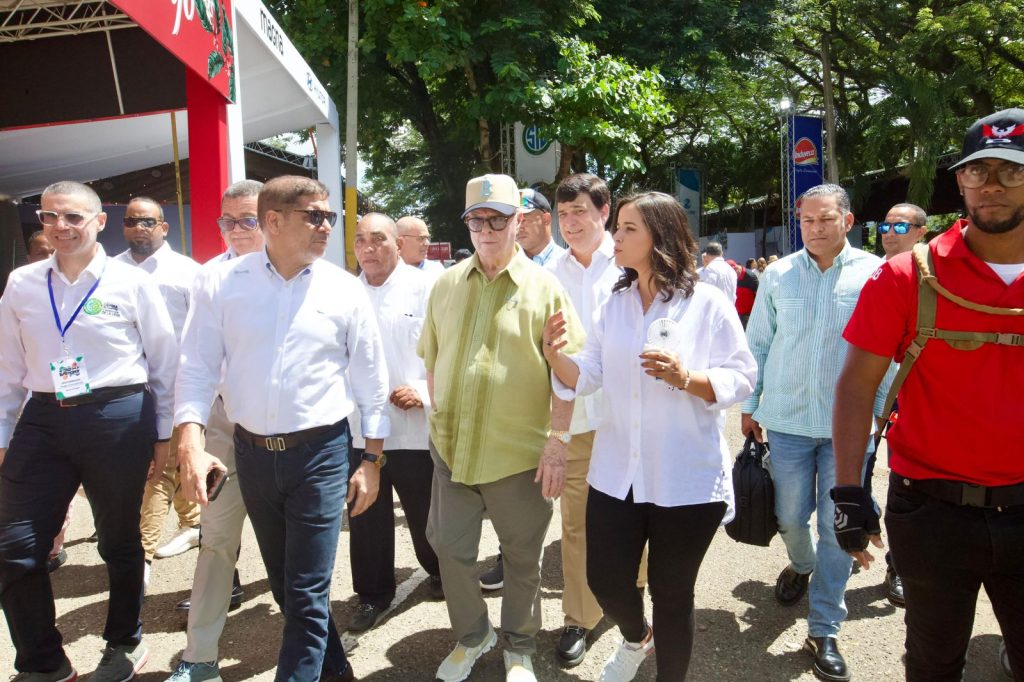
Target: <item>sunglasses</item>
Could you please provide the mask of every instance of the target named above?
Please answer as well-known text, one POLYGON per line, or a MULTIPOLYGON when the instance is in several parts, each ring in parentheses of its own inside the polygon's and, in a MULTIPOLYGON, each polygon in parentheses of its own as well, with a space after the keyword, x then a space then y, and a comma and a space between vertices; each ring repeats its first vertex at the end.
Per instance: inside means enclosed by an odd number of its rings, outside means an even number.
POLYGON ((489 218, 474 217, 465 219, 464 221, 470 231, 475 232, 481 232, 486 227, 496 232, 503 231, 513 216, 494 216, 489 218))
POLYGON ((160 222, 158 219, 150 217, 125 217, 123 220, 123 227, 128 228, 141 227, 147 230, 153 230, 160 222))
POLYGON ((911 227, 920 227, 923 225, 906 222, 896 222, 892 223, 886 222, 878 223, 877 229, 880 234, 886 234, 891 230, 895 232, 895 234, 904 235, 908 233, 911 227))
POLYGON ((56 226, 62 219, 66 226, 78 228, 83 226, 98 215, 98 213, 90 214, 84 214, 76 212, 68 212, 60 213, 52 211, 41 210, 37 210, 36 214, 41 224, 48 226, 56 226))
POLYGON ((314 209, 288 209, 289 211, 296 212, 305 213, 307 217, 307 222, 314 227, 319 227, 326 220, 331 227, 335 226, 338 216, 337 212, 314 209))
POLYGON ((1015 188, 1024 185, 1024 165, 1013 163, 1004 163, 994 168, 982 163, 974 163, 961 168, 957 172, 960 177, 962 185, 967 188, 974 189, 979 188, 986 184, 990 175, 990 171, 994 170, 999 183, 1006 188, 1015 188))
POLYGON ((244 230, 249 231, 256 230, 259 224, 257 217, 246 217, 235 219, 234 218, 220 217, 216 221, 220 230, 224 233, 228 233, 234 230, 236 225, 244 230))

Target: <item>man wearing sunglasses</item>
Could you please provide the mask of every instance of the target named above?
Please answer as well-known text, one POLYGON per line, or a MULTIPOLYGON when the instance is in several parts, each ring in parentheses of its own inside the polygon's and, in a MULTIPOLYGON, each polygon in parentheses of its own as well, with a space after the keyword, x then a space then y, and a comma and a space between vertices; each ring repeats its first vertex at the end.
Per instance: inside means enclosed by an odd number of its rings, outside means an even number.
POLYGON ((878 224, 877 229, 880 236, 885 260, 890 259, 901 253, 909 252, 914 244, 922 240, 927 233, 927 217, 925 211, 918 206, 908 203, 901 203, 893 206, 888 212, 884 221, 878 224))
POLYGON ((253 527, 273 593, 285 620, 275 680, 294 682, 313 680, 344 682, 354 679, 330 611, 330 587, 345 501, 352 516, 359 516, 377 496, 384 438, 389 435, 387 369, 378 326, 367 292, 355 277, 322 259, 338 215, 329 209, 327 188, 320 182, 302 176, 283 176, 267 181, 256 201, 267 248, 223 263, 201 278, 193 294, 193 310, 182 341, 182 365, 176 383, 176 422, 181 426, 181 483, 189 498, 206 505, 209 501, 208 477, 219 478, 227 469, 223 461, 203 449, 201 434, 218 391, 234 430, 235 463, 240 492, 253 527), (358 405, 366 449, 354 473, 349 466, 350 434, 347 417, 358 405))
POLYGON ((512 177, 493 174, 475 178, 467 184, 464 220, 477 253, 441 274, 431 294, 418 346, 426 367, 431 404, 429 445, 435 469, 427 536, 438 555, 449 616, 458 644, 437 670, 437 679, 453 682, 467 679, 476 660, 498 642, 482 596, 476 566, 483 515, 488 513, 501 545, 504 569, 504 589, 501 624, 507 680, 535 681, 531 661, 541 623, 540 594, 540 561, 545 535, 553 513, 552 500, 562 492, 566 473, 566 445, 573 403, 553 396, 549 368, 541 350, 544 324, 553 313, 564 310, 570 346, 578 350, 584 336, 570 299, 555 276, 523 256, 515 240, 520 220, 520 194, 512 177))
MULTIPOLYGON (((191 259, 175 252, 165 240, 169 228, 160 205, 154 200, 147 197, 135 197, 127 203, 123 223, 123 234, 130 247, 114 259, 146 272, 154 278, 165 301, 177 335, 183 329, 190 303, 190 293, 193 282, 199 270, 199 265, 191 259)), ((144 495, 140 527, 145 555, 145 583, 148 589, 151 565, 154 557, 165 558, 179 554, 197 546, 199 542, 199 506, 188 501, 180 491, 177 470, 177 432, 172 437, 165 469, 148 482, 144 495), (158 546, 167 512, 172 502, 178 517, 178 531, 172 539, 162 547, 158 546)))
POLYGON ((896 256, 881 267, 867 283, 843 335, 851 344, 836 392, 834 433, 837 473, 833 497, 845 512, 836 518, 836 533, 842 546, 866 567, 873 557, 866 551, 868 540, 881 547, 877 515, 861 486, 860 471, 874 390, 894 359, 909 368, 898 394, 900 413, 888 434, 890 474, 885 522, 892 552, 903 582, 906 604, 906 671, 908 680, 961 680, 980 587, 984 586, 1001 627, 1010 664, 1017 679, 1024 679, 1024 463, 1020 443, 1021 387, 1024 383, 1024 317, 1018 309, 1024 308, 1024 109, 1007 109, 976 121, 966 133, 961 161, 953 165, 968 217, 928 243, 929 267, 941 289, 918 282, 919 267, 909 253, 896 256))
POLYGON ((139 530, 140 510, 148 471, 163 473, 171 431, 174 377, 179 353, 172 322, 155 281, 141 270, 107 256, 96 238, 107 222, 98 195, 87 185, 65 180, 49 186, 42 193, 39 215, 45 235, 55 250, 53 257, 15 270, 0 305, 0 457, 0 597, 16 651, 15 668, 30 679, 43 681, 74 680, 76 673, 64 653, 56 626, 52 587, 46 568, 46 555, 65 518, 69 504, 81 483, 93 509, 99 552, 107 566, 110 588, 104 637, 107 647, 91 679, 103 682, 131 679, 148 660, 147 646, 141 641, 144 562, 139 530))

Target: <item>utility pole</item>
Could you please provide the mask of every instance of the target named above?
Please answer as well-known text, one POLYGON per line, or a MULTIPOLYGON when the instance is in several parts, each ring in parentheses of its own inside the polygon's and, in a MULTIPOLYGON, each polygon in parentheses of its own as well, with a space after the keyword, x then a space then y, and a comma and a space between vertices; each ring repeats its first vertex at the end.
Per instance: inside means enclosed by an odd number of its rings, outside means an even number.
POLYGON ((349 0, 347 60, 346 125, 345 150, 345 190, 344 205, 345 247, 345 263, 348 269, 354 272, 356 265, 354 250, 354 237, 357 221, 357 142, 358 64, 358 0, 349 0))
POLYGON ((839 179, 838 165, 836 151, 836 136, 834 103, 832 85, 830 49, 830 33, 826 32, 822 35, 821 51, 823 83, 824 108, 826 128, 827 161, 826 172, 826 181, 832 183, 838 183, 839 179))

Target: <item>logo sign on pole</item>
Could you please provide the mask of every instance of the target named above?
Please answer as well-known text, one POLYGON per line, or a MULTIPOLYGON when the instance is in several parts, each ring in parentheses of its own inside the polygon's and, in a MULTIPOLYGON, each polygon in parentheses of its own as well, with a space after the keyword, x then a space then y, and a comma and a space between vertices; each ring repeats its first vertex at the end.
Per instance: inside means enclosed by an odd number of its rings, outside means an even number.
POLYGON ((230 101, 234 101, 235 91, 234 47, 233 41, 231 0, 110 0, 188 68, 208 80, 213 87, 230 101))
POLYGON ((790 179, 789 186, 790 190, 789 205, 793 208, 789 216, 785 217, 789 226, 790 252, 795 252, 803 247, 799 225, 800 197, 807 190, 823 182, 823 157, 822 153, 823 123, 822 118, 810 116, 792 116, 788 118, 787 133, 787 171, 790 179))
POLYGON ((543 129, 535 125, 516 123, 514 127, 515 133, 515 174, 520 181, 531 186, 538 183, 548 183, 553 181, 557 173, 558 155, 559 150, 557 142, 544 134, 543 129))
POLYGON ((677 168, 675 174, 675 195, 687 215, 690 230, 697 237, 701 234, 702 222, 702 187, 700 170, 692 168, 677 168))

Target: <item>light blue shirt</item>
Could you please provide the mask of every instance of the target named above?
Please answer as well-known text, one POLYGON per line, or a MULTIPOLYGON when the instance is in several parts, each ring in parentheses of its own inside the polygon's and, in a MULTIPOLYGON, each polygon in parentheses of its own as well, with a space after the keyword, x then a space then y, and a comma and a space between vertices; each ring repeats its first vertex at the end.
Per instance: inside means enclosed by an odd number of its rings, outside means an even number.
POLYGON ((567 250, 557 245, 552 238, 544 249, 536 255, 532 257, 533 262, 543 267, 548 261, 566 251, 567 250))
MULTIPOLYGON (((829 269, 822 272, 806 250, 801 250, 770 265, 762 275, 753 310, 746 330, 748 342, 758 366, 758 378, 754 392, 742 405, 742 412, 749 414, 766 429, 813 438, 832 438, 832 414, 836 383, 846 358, 848 344, 841 335, 854 310, 863 285, 883 262, 879 257, 854 248, 847 242, 829 269)), ((895 373, 891 367, 876 394, 873 414, 880 415, 884 406, 884 400, 895 373)))

